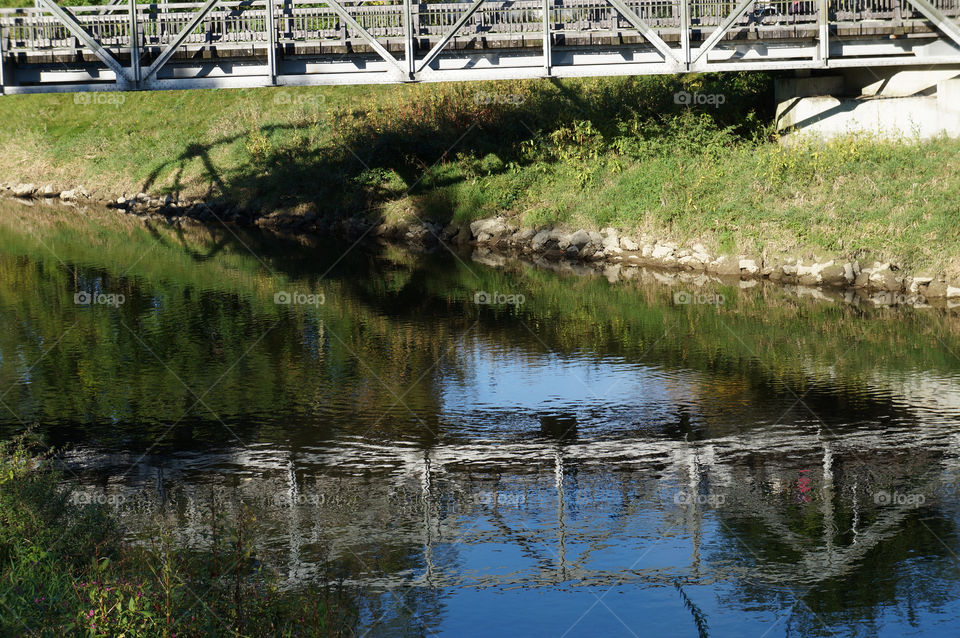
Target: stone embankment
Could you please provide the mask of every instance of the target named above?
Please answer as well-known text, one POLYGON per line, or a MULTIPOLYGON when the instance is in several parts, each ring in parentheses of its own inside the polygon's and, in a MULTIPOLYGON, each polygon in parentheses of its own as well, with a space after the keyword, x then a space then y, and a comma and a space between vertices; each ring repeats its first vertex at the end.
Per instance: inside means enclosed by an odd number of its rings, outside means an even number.
MULTIPOLYGON (((944 275, 919 273, 910 276, 895 264, 889 262, 865 261, 841 257, 813 260, 782 256, 712 255, 701 243, 685 246, 647 236, 629 237, 610 227, 601 231, 519 228, 505 218, 492 218, 475 221, 469 225, 469 242, 478 246, 498 250, 507 250, 554 259, 654 268, 749 281, 764 279, 785 284, 901 294, 906 300, 960 297, 960 282, 948 281, 944 275)), ((461 242, 467 238, 461 228, 455 238, 461 242)))
POLYGON ((6 193, 25 202, 36 200, 47 201, 59 200, 66 205, 89 204, 111 208, 142 216, 186 217, 203 222, 224 222, 245 225, 257 224, 259 219, 270 219, 240 210, 224 202, 210 202, 200 199, 178 199, 170 195, 155 197, 144 193, 107 199, 92 196, 81 186, 65 190, 58 190, 52 185, 38 186, 32 183, 22 183, 14 184, 0 183, 0 193, 6 193))
POLYGON ((429 221, 378 223, 355 217, 328 222, 315 214, 297 215, 258 215, 241 211, 224 204, 178 200, 169 195, 159 198, 142 193, 105 202, 93 200, 82 187, 60 191, 49 185, 38 187, 33 184, 0 184, 0 190, 21 199, 57 199, 69 206, 84 200, 143 216, 186 217, 202 222, 228 223, 265 227, 291 233, 369 235, 417 246, 429 246, 441 243, 463 247, 477 247, 475 258, 495 262, 495 258, 483 256, 500 252, 534 257, 543 262, 589 265, 608 274, 620 268, 640 267, 696 276, 746 281, 767 280, 784 284, 888 293, 903 296, 894 303, 922 303, 926 299, 960 298, 960 281, 949 280, 943 273, 916 273, 910 276, 894 263, 842 257, 813 260, 779 255, 713 255, 700 243, 685 246, 648 236, 631 237, 611 228, 600 230, 545 228, 523 228, 507 217, 481 219, 468 224, 445 224, 429 221))

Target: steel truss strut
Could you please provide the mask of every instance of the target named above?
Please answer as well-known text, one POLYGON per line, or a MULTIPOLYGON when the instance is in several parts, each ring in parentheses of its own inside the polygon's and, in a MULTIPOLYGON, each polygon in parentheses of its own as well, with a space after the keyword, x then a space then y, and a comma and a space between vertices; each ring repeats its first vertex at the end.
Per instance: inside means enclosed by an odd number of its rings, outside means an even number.
MULTIPOLYGON (((607 0, 634 28, 664 56, 664 61, 668 63, 685 64, 685 60, 681 60, 676 54, 676 51, 672 48, 648 25, 631 9, 627 6, 623 0, 607 0)), ((689 1, 687 0, 680 0, 683 2, 689 1)))
POLYGON ((907 0, 915 7, 943 33, 949 37, 955 44, 960 45, 960 26, 945 15, 937 8, 927 0, 907 0))
POLYGON ((468 9, 457 21, 446 35, 428 52, 426 56, 420 63, 416 70, 417 75, 423 71, 439 54, 442 50, 452 39, 456 34, 481 6, 485 0, 476 0, 468 9))
POLYGON ((80 25, 72 14, 66 9, 61 7, 51 0, 38 0, 41 6, 52 13, 110 69, 114 72, 118 83, 123 84, 131 81, 124 68, 118 60, 108 51, 85 29, 80 25))
POLYGON ((739 19, 756 0, 742 0, 735 8, 711 34, 703 44, 697 48, 695 54, 692 58, 691 63, 695 64, 713 48, 728 31, 735 21, 739 19))
POLYGON ((352 17, 339 2, 338 0, 324 0, 348 25, 352 29, 366 41, 376 53, 398 71, 400 75, 406 77, 407 72, 398 60, 352 17))
MULTIPOLYGON (((201 9, 193 15, 192 19, 187 24, 168 45, 154 61, 144 74, 142 78, 144 82, 150 82, 156 79, 156 74, 167 62, 186 39, 210 12, 219 0, 208 0, 201 9)), ((51 0, 42 0, 48 2, 51 0)))

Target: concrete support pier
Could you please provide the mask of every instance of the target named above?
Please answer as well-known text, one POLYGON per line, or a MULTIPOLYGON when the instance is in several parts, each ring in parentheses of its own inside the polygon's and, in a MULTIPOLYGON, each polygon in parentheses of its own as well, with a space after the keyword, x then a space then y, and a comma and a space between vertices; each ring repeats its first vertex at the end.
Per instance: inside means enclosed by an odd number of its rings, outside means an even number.
POLYGON ((790 134, 787 138, 808 135, 827 139, 843 135, 866 134, 884 138, 929 139, 941 136, 960 138, 960 65, 925 69, 892 67, 849 69, 828 72, 797 72, 794 76, 776 80, 775 90, 777 105, 777 131, 790 134))

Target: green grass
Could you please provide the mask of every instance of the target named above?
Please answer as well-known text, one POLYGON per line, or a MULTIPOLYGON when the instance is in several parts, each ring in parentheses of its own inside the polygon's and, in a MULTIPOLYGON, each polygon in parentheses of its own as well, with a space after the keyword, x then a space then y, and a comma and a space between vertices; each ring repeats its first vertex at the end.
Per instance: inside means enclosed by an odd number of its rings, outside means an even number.
POLYGON ((83 104, 70 95, 13 96, 0 100, 0 167, 7 181, 50 181, 63 188, 81 183, 104 198, 143 191, 218 198, 263 213, 312 214, 331 219, 347 215, 464 221, 496 214, 510 215, 526 225, 608 226, 687 242, 700 241, 715 250, 800 256, 835 255, 890 259, 909 269, 954 269, 960 230, 960 141, 949 140, 889 142, 861 137, 782 146, 771 131, 772 78, 761 73, 715 76, 649 77, 370 87, 298 88, 121 94, 122 104, 83 104), (724 106, 691 109, 673 104, 677 90, 725 94, 724 106), (493 103, 477 98, 485 94, 508 97, 493 103))

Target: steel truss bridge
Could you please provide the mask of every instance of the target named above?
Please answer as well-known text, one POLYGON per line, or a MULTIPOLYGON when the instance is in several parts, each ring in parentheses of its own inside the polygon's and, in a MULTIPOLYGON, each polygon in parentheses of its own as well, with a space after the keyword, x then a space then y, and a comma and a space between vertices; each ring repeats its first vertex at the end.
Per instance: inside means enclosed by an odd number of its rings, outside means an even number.
POLYGON ((0 87, 4 93, 55 92, 345 84, 651 74, 720 71, 952 65, 960 64, 960 0, 481 0, 420 3, 409 0, 217 0, 140 4, 135 0, 117 0, 105 6, 64 7, 51 0, 36 0, 36 7, 0 10, 0 87))

